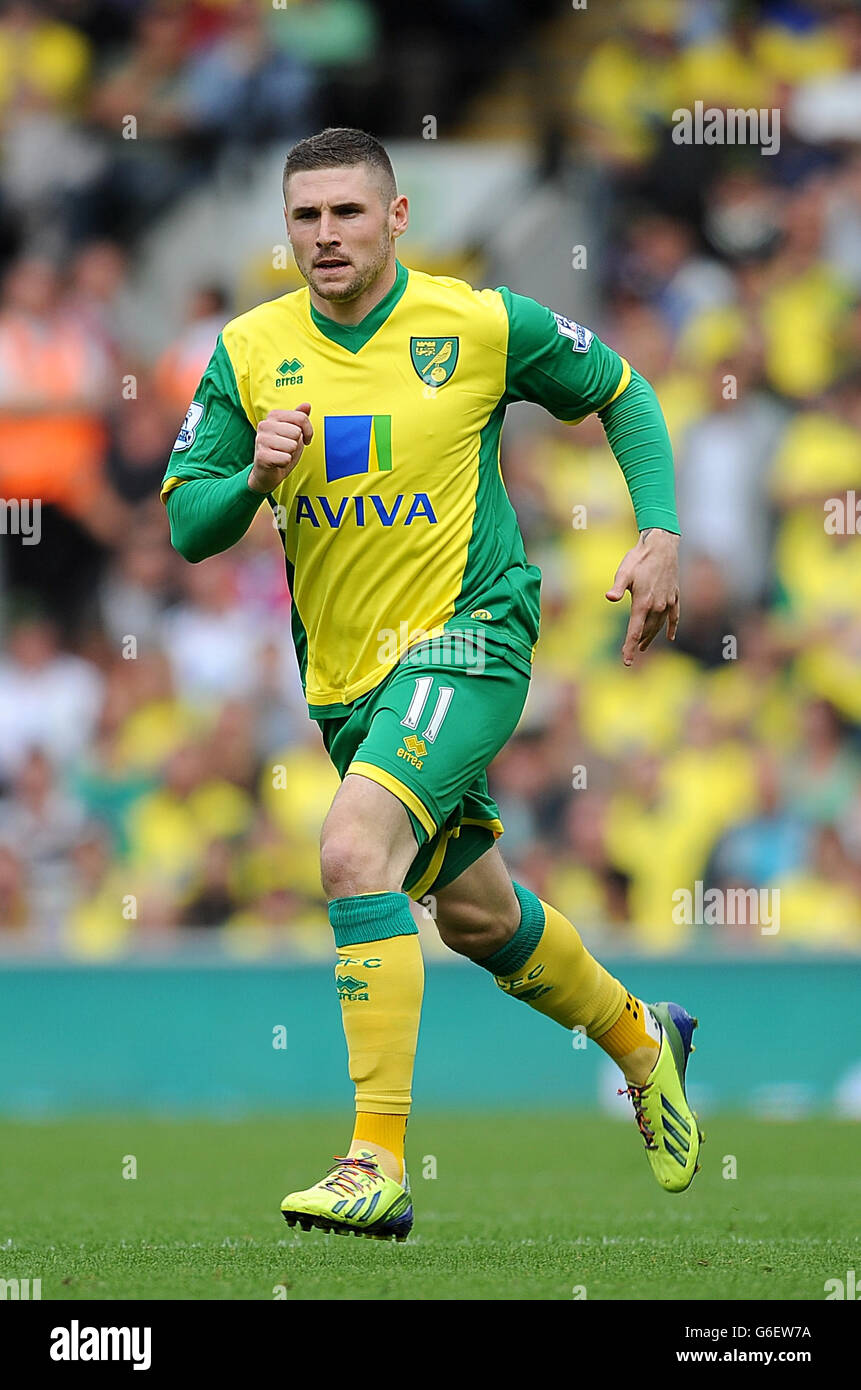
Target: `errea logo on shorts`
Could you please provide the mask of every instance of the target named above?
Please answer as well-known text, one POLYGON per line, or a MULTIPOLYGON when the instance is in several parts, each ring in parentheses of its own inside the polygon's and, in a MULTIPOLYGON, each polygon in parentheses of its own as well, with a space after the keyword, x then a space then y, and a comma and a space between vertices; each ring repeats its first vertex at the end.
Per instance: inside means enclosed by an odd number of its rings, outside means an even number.
POLYGON ((194 400, 190 405, 174 445, 174 451, 183 451, 192 446, 196 436, 196 430, 204 414, 204 406, 194 400))
POLYGON ((427 746, 424 740, 414 735, 404 736, 403 742, 405 746, 397 748, 397 756, 406 760, 418 769, 422 769, 424 757, 427 753, 427 746))

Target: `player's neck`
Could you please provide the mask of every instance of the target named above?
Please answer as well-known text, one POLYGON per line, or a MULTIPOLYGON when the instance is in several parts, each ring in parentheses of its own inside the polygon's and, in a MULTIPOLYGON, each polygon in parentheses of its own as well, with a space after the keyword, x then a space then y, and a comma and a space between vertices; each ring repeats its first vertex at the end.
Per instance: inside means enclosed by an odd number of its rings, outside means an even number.
POLYGON ((309 286, 311 302, 315 310, 320 314, 342 325, 351 326, 358 324, 376 307, 394 286, 397 276, 397 262, 395 256, 372 284, 355 299, 347 301, 336 301, 323 299, 309 286))

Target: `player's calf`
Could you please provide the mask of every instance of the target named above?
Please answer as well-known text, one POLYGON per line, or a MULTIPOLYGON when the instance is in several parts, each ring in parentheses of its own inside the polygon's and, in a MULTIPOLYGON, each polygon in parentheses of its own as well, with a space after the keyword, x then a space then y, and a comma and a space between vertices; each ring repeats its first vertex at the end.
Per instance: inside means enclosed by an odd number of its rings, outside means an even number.
MULTIPOLYGON (((569 1029, 580 1029, 617 1063, 625 1077, 653 1174, 665 1190, 679 1192, 689 1186, 696 1171, 701 1135, 685 1094, 685 1074, 695 1022, 679 1005, 646 1005, 630 992, 588 953, 575 927, 560 912, 517 883, 510 884, 519 906, 518 926, 493 953, 472 957, 493 975, 499 988, 569 1029)), ((469 895, 469 869, 457 883, 462 900, 469 895)), ((459 920, 481 924, 480 914, 471 918, 461 903, 459 920)))
POLYGON ((455 880, 437 893, 436 925, 441 938, 450 949, 478 963, 500 950, 513 937, 521 922, 521 906, 498 849, 494 846, 455 880))

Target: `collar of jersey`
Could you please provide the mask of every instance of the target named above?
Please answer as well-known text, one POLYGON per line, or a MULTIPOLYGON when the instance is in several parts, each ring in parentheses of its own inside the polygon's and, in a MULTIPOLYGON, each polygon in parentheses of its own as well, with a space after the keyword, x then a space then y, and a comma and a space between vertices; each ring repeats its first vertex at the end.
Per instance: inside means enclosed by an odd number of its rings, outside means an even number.
POLYGON ((314 306, 310 305, 311 320, 324 336, 353 353, 358 352, 374 335, 384 323, 403 295, 408 281, 408 270, 396 260, 396 276, 393 285, 383 298, 359 323, 352 325, 343 325, 317 311, 314 306))

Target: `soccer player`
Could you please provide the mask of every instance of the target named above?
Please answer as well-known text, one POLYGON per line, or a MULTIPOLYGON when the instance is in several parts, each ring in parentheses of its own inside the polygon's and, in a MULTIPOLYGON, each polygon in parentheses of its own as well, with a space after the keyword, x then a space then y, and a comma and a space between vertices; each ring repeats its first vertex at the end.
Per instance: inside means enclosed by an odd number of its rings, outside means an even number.
POLYGON ((226 325, 180 431, 163 485, 173 545, 195 563, 239 541, 265 498, 284 545, 293 637, 311 717, 342 780, 321 830, 321 873, 338 960, 335 973, 357 1105, 352 1143, 320 1181, 283 1199, 282 1212, 291 1225, 404 1239, 414 1219, 403 1153, 423 989, 417 901, 431 892, 443 942, 485 969, 505 992, 569 1029, 583 1029, 621 1068, 654 1176, 667 1192, 686 1190, 695 1174, 701 1137, 683 1084, 695 1020, 678 1004, 645 1004, 597 963, 563 914, 511 879, 495 842, 503 830, 485 770, 516 729, 525 702, 539 626, 539 571, 528 562, 498 461, 506 404, 527 399, 572 424, 597 411, 629 488, 641 537, 620 562, 608 600, 633 599, 622 654, 626 666, 665 628, 672 639, 679 619, 677 536, 671 445, 654 392, 644 379, 588 329, 506 288, 477 291, 459 280, 408 270, 396 258, 396 240, 408 227, 408 208, 382 144, 364 132, 339 127, 298 142, 287 156, 283 182, 287 235, 307 287, 262 304, 226 325))

